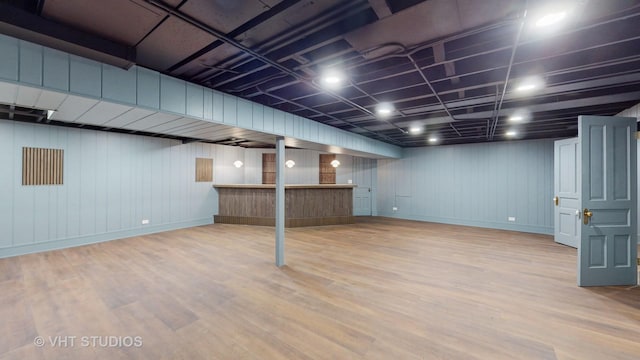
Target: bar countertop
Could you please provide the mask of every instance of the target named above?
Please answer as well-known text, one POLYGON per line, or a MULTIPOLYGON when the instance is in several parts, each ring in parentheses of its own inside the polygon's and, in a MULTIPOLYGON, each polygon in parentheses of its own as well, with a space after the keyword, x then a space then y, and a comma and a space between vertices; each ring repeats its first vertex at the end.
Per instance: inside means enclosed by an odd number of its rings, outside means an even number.
MULTIPOLYGON (((337 189, 354 188, 358 185, 352 184, 285 184, 285 189, 337 189)), ((213 187, 216 188, 234 188, 257 189, 274 189, 276 185, 272 184, 214 184, 213 187)))

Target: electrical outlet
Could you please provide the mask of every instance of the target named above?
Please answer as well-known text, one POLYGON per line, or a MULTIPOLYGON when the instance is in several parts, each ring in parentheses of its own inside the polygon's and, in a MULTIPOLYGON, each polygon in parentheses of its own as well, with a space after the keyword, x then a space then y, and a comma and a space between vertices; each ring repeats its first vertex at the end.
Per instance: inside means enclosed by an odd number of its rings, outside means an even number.
POLYGON ((149 224, 149 220, 147 219, 143 219, 141 223, 144 225, 145 225, 149 224))
POLYGON ((509 216, 508 219, 509 222, 514 222, 516 221, 516 217, 509 216))
POLYGON ((398 209, 398 208, 394 206, 393 208, 392 206, 392 210, 394 211, 397 211, 398 209))

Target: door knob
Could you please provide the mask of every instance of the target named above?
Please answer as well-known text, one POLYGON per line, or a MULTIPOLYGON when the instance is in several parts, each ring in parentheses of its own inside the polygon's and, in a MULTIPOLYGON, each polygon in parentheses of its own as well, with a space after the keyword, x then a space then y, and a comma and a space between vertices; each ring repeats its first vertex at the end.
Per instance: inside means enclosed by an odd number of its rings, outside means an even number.
POLYGON ((558 196, 554 196, 553 201, 556 207, 557 206, 559 205, 559 200, 558 196))
POLYGON ((586 208, 584 208, 583 213, 583 222, 586 226, 588 224, 589 220, 593 215, 592 211, 586 208))

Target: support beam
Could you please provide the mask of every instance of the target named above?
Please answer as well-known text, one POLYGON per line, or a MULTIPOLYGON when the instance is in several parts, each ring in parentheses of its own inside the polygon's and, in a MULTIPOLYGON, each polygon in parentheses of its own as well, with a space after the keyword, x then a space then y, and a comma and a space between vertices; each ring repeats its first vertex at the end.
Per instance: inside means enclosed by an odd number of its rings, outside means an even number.
POLYGON ((275 189, 276 195, 275 199, 276 205, 275 204, 276 237, 275 246, 276 266, 280 267, 285 265, 285 261, 284 250, 285 246, 284 241, 285 213, 285 198, 284 173, 285 169, 284 165, 285 159, 285 144, 284 137, 280 136, 276 138, 276 184, 275 189))

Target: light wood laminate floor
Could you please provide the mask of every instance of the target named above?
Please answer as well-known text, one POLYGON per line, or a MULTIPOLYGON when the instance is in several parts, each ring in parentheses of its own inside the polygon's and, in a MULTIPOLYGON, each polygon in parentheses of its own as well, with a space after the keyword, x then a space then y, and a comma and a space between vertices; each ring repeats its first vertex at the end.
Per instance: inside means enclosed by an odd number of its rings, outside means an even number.
POLYGON ((554 243, 550 236, 379 218, 359 218, 355 225, 286 229, 287 267, 274 267, 274 228, 218 224, 0 260, 0 359, 446 359, 640 359, 640 291, 637 287, 583 288, 576 287, 576 250, 554 243), (127 341, 138 336, 143 346, 101 346, 100 341, 127 341), (40 335, 45 343, 39 348, 33 342, 40 335), (51 342, 66 338, 67 346, 51 342))

